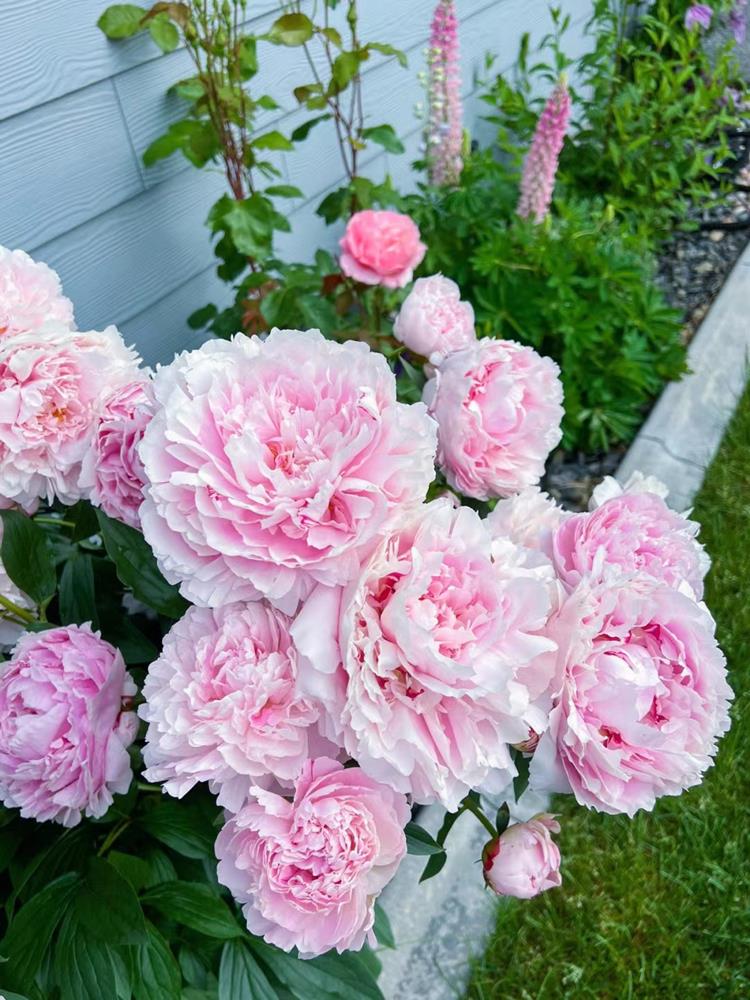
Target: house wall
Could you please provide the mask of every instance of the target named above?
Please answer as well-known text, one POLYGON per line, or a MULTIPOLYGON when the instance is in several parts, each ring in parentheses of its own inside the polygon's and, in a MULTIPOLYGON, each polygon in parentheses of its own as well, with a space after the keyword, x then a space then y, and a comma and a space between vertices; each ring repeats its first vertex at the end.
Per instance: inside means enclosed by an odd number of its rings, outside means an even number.
MULTIPOLYGON (((165 94, 171 83, 191 74, 189 57, 182 48, 163 56, 147 36, 110 43, 95 26, 107 0, 0 0, 0 245, 22 248, 56 268, 75 307, 79 329, 91 329, 115 322, 149 364, 197 342, 184 320, 194 309, 212 300, 223 306, 230 292, 215 276, 210 236, 204 222, 209 207, 223 189, 219 171, 196 170, 178 154, 149 169, 142 164, 142 151, 184 111, 179 98, 165 94)), ((364 93, 370 124, 391 123, 408 148, 405 156, 375 153, 362 172, 376 180, 389 171, 400 188, 413 183, 408 164, 418 155, 421 129, 413 108, 423 96, 417 75, 423 64, 434 0, 361 0, 361 38, 393 43, 407 52, 410 66, 403 70, 396 61, 379 59, 365 72, 364 93)), ((467 126, 476 127, 482 109, 475 90, 488 51, 497 55, 496 69, 512 66, 523 31, 538 41, 551 27, 546 0, 458 0, 467 126)), ((313 212, 323 194, 341 183, 339 155, 330 129, 324 123, 292 154, 276 154, 284 179, 304 190, 306 199, 288 204, 293 232, 279 237, 279 253, 289 259, 308 260, 318 246, 334 247, 340 231, 326 226, 313 212)), ((304 119, 290 91, 308 78, 301 50, 258 44, 261 69, 253 85, 277 98, 282 110, 267 114, 260 125, 288 132, 304 119)), ((572 20, 567 46, 574 54, 584 46, 583 26, 591 11, 591 0, 557 0, 572 20)), ((260 33, 280 13, 278 0, 250 0, 251 27, 260 33)))

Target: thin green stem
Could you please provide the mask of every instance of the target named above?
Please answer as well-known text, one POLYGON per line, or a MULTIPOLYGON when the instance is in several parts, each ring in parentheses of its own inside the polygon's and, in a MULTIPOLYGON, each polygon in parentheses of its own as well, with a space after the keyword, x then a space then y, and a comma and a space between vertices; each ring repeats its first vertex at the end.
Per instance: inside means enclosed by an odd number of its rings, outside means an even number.
POLYGON ((31 623, 37 620, 35 615, 4 596, 0 594, 0 606, 24 622, 31 623))
POLYGON ((491 822, 484 814, 480 806, 474 801, 468 797, 461 802, 461 810, 466 810, 472 813, 484 827, 493 839, 497 837, 497 831, 491 822))
POLYGON ((129 825, 131 821, 130 817, 125 817, 114 826, 103 842, 97 853, 98 857, 103 857, 111 848, 119 837, 129 825))
POLYGON ((74 522, 51 516, 41 515, 34 517, 34 522, 38 524, 45 524, 62 527, 72 528, 76 527, 74 522))

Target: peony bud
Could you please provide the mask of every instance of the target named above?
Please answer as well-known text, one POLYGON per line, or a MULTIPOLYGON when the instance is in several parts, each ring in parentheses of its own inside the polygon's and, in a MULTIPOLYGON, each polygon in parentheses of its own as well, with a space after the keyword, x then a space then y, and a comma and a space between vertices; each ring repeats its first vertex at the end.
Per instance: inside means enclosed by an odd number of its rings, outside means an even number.
POLYGON ((529 821, 511 826, 497 838, 486 845, 482 854, 485 883, 498 895, 529 899, 551 888, 561 885, 560 867, 560 851, 550 836, 561 828, 552 814, 541 814, 529 821))

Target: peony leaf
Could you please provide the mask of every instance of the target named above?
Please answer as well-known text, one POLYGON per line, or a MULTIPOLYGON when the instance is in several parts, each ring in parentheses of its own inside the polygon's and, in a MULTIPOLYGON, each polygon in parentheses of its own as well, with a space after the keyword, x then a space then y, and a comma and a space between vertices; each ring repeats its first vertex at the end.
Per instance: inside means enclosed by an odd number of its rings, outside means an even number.
POLYGON ((181 993, 182 978, 179 966, 166 940, 153 925, 146 922, 147 941, 139 946, 136 953, 133 993, 135 1000, 179 1000, 181 993))
POLYGON ((425 830, 415 822, 409 822, 405 828, 405 833, 408 853, 416 855, 434 855, 443 853, 443 847, 425 830))
POLYGON ((233 939, 225 944, 221 956, 218 991, 219 1000, 238 1000, 243 997, 252 1000, 278 1000, 278 994, 271 984, 262 968, 243 942, 233 939))
POLYGON ((192 929, 205 936, 225 940, 243 936, 243 932, 233 914, 227 905, 212 888, 205 884, 191 882, 173 881, 159 884, 143 893, 141 898, 143 905, 155 909, 165 917, 192 929))
POLYGON ((0 558, 12 582, 40 606, 46 604, 55 593, 57 585, 53 551, 45 531, 30 518, 18 510, 2 510, 0 514, 3 524, 2 544, 0 546, 0 558))

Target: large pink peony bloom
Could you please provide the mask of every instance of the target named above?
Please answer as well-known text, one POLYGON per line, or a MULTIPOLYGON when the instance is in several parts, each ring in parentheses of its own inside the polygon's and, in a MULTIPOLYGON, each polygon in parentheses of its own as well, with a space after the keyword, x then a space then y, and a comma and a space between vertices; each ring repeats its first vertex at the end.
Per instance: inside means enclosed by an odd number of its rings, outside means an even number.
POLYGON ((405 798, 370 778, 357 767, 347 768, 325 757, 306 763, 298 781, 293 802, 263 789, 253 789, 246 804, 222 829, 216 841, 219 881, 228 887, 243 909, 250 932, 287 951, 297 947, 302 958, 311 958, 328 951, 359 950, 368 939, 373 944, 374 899, 392 878, 406 851, 403 828, 411 815, 405 798))
POLYGON ((50 502, 56 497, 68 505, 81 498, 81 491, 78 483, 82 462, 90 443, 102 393, 132 379, 139 360, 134 352, 126 348, 118 331, 112 326, 101 332, 72 332, 60 324, 50 323, 35 332, 0 339, 0 498, 15 502, 29 510, 40 497, 50 502))
POLYGON ((560 886, 562 881, 559 870, 561 858, 560 852, 551 835, 560 831, 560 826, 552 814, 541 814, 528 821, 512 825, 498 838, 486 845, 483 854, 483 868, 486 885, 499 895, 527 899, 532 898, 544 891, 560 886))
POLYGON ((338 739, 366 772, 423 802, 439 801, 453 810, 469 789, 482 785, 498 791, 515 775, 507 744, 524 741, 530 728, 545 729, 545 715, 535 704, 552 679, 554 644, 540 633, 545 627, 551 604, 547 582, 535 572, 519 570, 514 561, 492 558, 492 543, 482 521, 469 507, 456 510, 448 500, 430 502, 384 542, 362 568, 359 578, 342 591, 320 588, 311 596, 293 625, 292 633, 309 663, 301 673, 301 683, 327 707, 331 738, 338 739))
POLYGON ((562 392, 557 365, 548 358, 542 358, 532 349, 510 341, 483 339, 472 346, 449 355, 425 387, 424 399, 438 423, 438 462, 450 485, 465 495, 482 500, 514 493, 537 482, 543 473, 546 456, 561 440, 562 392))
POLYGON ((74 322, 72 303, 63 295, 58 275, 44 263, 36 262, 22 250, 10 250, 0 245, 0 338, 36 331, 46 321, 56 321, 68 328, 73 328, 74 322))
POLYGON ((108 515, 136 528, 140 526, 138 511, 143 499, 145 473, 137 449, 153 411, 153 397, 148 373, 143 372, 134 380, 118 387, 103 397, 95 424, 90 444, 82 463, 79 486, 83 495, 108 515))
POLYGON ((96 818, 106 813, 114 794, 126 792, 132 780, 128 747, 136 736, 137 717, 127 706, 137 691, 120 653, 86 625, 60 627, 36 634, 28 633, 19 640, 10 660, 0 666, 0 798, 7 807, 19 808, 22 816, 40 821, 53 820, 69 827, 78 824, 82 814, 96 818))
POLYGON ((554 500, 536 486, 532 486, 513 496, 499 500, 487 517, 487 524, 493 536, 509 538, 513 543, 526 549, 539 551, 551 560, 554 534, 571 514, 556 504, 554 500))
POLYGON ((340 265, 343 273, 355 280, 370 285, 381 285, 388 288, 402 288, 411 281, 414 269, 420 264, 426 252, 426 246, 421 242, 419 229, 410 217, 390 210, 364 210, 355 214, 349 219, 344 235, 340 241, 341 250, 340 265))
MULTIPOLYGON (((553 560, 559 577, 568 589, 574 588, 586 575, 600 575, 605 568, 615 567, 626 574, 641 571, 672 587, 687 583, 699 600, 703 594, 703 580, 709 566, 708 558, 696 538, 700 526, 669 509, 660 494, 647 491, 622 491, 613 480, 608 485, 607 497, 592 512, 576 514, 564 519, 553 536, 553 560)), ((597 496, 603 497, 601 489, 597 496)))
POLYGON ((318 720, 318 708, 297 693, 297 654, 289 635, 289 619, 263 601, 246 605, 235 604, 214 610, 191 607, 166 635, 161 655, 149 668, 144 687, 145 704, 140 708, 140 716, 149 723, 144 751, 147 781, 162 782, 169 793, 181 797, 200 781, 210 781, 213 792, 219 792, 219 804, 236 811, 253 783, 270 775, 284 782, 296 778, 309 754, 308 729, 318 720))
POLYGON ((394 324, 393 335, 412 351, 427 358, 434 364, 438 364, 445 355, 470 346, 476 339, 474 324, 474 311, 470 303, 461 300, 459 287, 451 280, 437 273, 430 277, 418 279, 403 304, 394 324))
POLYGON ((716 751, 717 738, 729 728, 728 705, 732 695, 726 679, 725 660, 714 638, 714 623, 707 609, 686 595, 643 574, 627 578, 616 572, 600 582, 585 580, 568 598, 549 628, 559 645, 558 664, 560 691, 550 717, 550 729, 543 735, 531 765, 532 783, 537 789, 572 791, 580 803, 608 813, 634 814, 638 809, 651 809, 659 796, 674 795, 698 783, 716 751))
POLYGON ((183 594, 197 605, 218 606, 233 600, 254 600, 263 595, 290 613, 315 582, 340 585, 355 574, 360 553, 387 527, 421 502, 432 479, 436 428, 422 405, 398 404, 394 378, 384 358, 360 343, 334 344, 317 331, 273 331, 265 341, 239 336, 230 342, 211 342, 160 370, 155 377, 156 412, 139 447, 149 483, 141 513, 143 530, 169 580, 180 583, 183 594))

